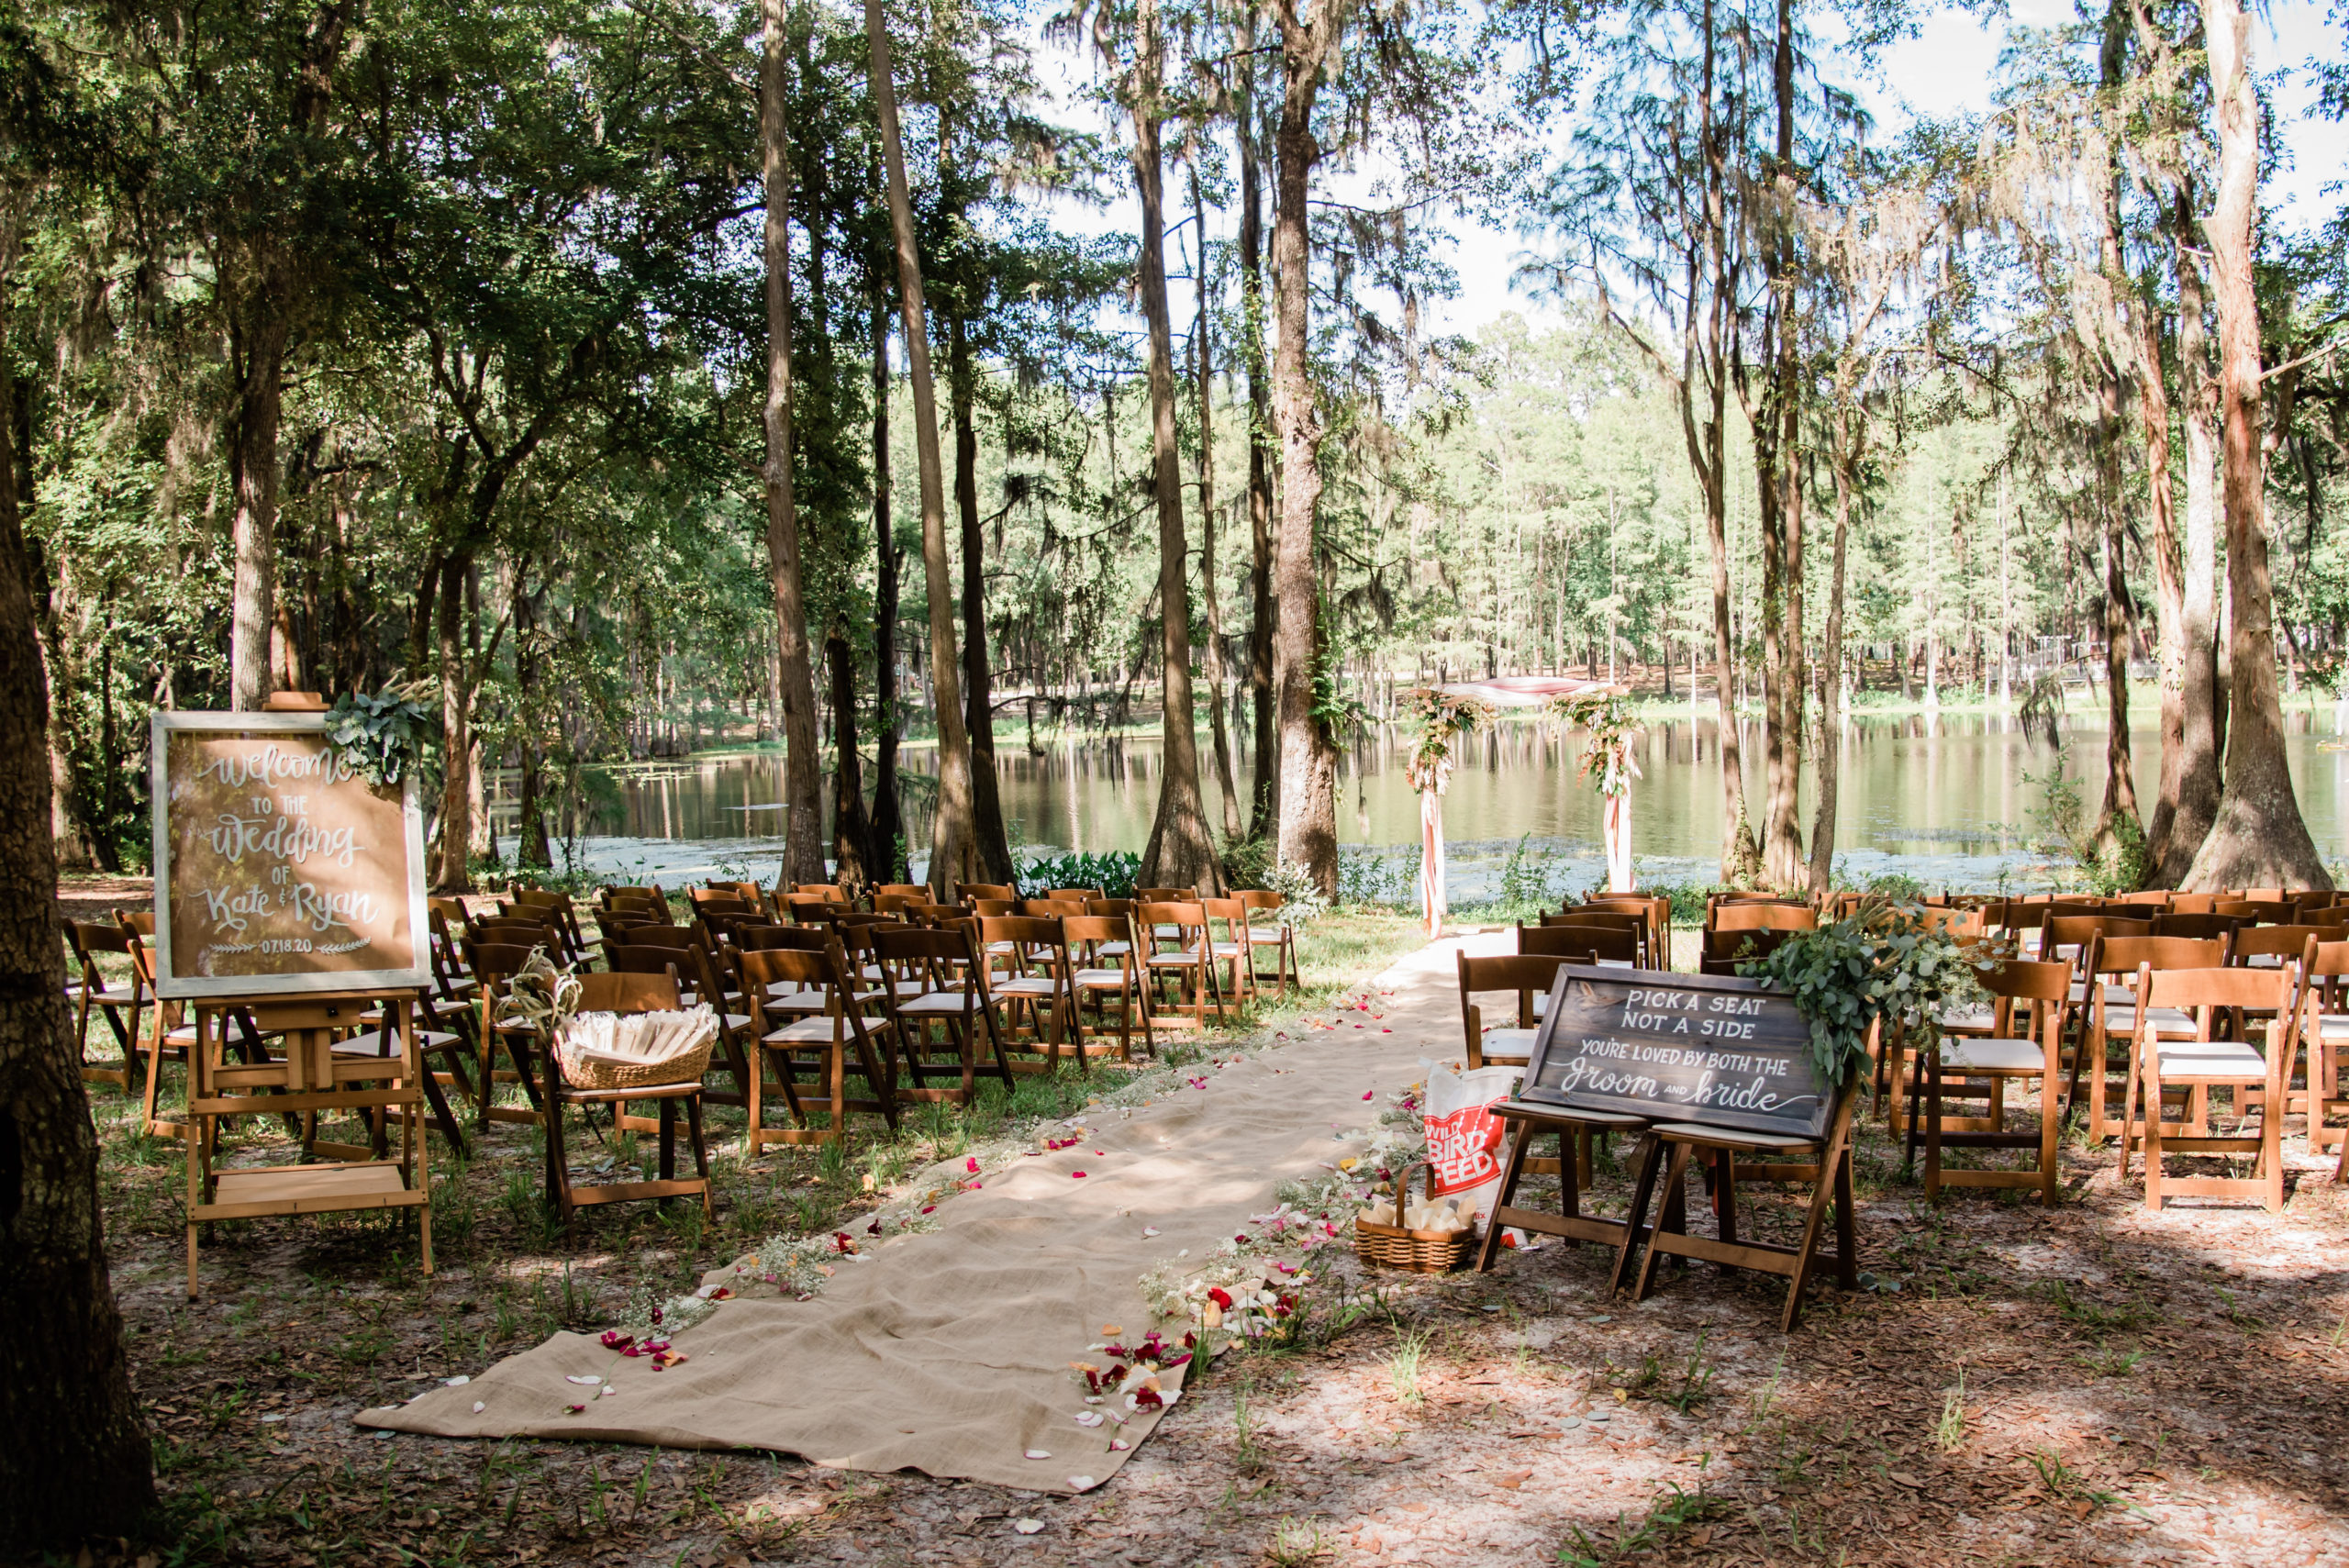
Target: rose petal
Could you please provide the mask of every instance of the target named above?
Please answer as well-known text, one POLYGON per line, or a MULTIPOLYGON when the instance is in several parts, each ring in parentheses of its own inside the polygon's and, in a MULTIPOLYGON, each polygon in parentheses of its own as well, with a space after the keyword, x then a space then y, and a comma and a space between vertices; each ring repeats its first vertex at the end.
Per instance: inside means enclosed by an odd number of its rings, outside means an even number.
POLYGON ((1087 1428, 1099 1427, 1104 1419, 1098 1412, 1085 1411, 1075 1415, 1074 1419, 1077 1425, 1087 1428))
POLYGON ((1068 1480, 1074 1490, 1081 1492, 1091 1489, 1097 1483, 1093 1477, 1086 1475, 1071 1475, 1068 1480))
POLYGON ((575 1403, 565 1406, 567 1413, 574 1414, 583 1413, 586 1406, 583 1403, 575 1403))
POLYGON ((1364 1101, 1371 1101, 1375 1096, 1375 1091, 1366 1091, 1361 1098, 1364 1101))
POLYGON ((1030 1449, 1023 1451, 1027 1460, 1035 1461, 1049 1460, 1052 1456, 1050 1451, 1030 1449))
POLYGON ((981 1168, 980 1163, 974 1156, 966 1159, 965 1165, 966 1173, 978 1173, 981 1168))
POLYGON ((1085 1179, 1087 1173, 1083 1171, 1075 1171, 1071 1173, 1073 1179, 1085 1179))
POLYGON ((1108 1446, 1112 1451, 1130 1451, 1131 1444, 1128 1441, 1120 1438, 1111 1438, 1108 1446))
POLYGON ((1023 1518, 1015 1522, 1014 1529, 1016 1532, 1024 1535, 1033 1535, 1041 1532, 1044 1527, 1041 1521, 1031 1518, 1023 1518))
POLYGON ((485 1401, 474 1401, 472 1413, 480 1414, 485 1410, 485 1401))
POLYGON ((1162 1234, 1158 1227, 1146 1227, 1141 1234, 1145 1238, 1152 1237, 1162 1234))
POLYGON ((600 1375, 589 1374, 585 1375, 566 1375, 566 1381, 576 1385, 598 1385, 604 1381, 600 1375))

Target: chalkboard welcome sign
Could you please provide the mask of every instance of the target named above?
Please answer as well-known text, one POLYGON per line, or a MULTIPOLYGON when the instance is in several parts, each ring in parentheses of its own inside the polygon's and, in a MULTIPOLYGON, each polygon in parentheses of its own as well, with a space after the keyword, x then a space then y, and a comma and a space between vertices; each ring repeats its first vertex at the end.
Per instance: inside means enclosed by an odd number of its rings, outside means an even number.
POLYGON ((155 714, 152 728, 152 823, 158 992, 167 999, 420 985, 429 980, 421 816, 412 777, 403 785, 376 785, 341 762, 326 738, 326 717, 317 714, 175 712, 155 714))
POLYGON ((1559 968, 1519 1095, 1522 1100, 1804 1138, 1823 1136, 1834 1095, 1813 1064, 1809 1025, 1789 995, 1736 977, 1675 974, 1568 964, 1559 968))

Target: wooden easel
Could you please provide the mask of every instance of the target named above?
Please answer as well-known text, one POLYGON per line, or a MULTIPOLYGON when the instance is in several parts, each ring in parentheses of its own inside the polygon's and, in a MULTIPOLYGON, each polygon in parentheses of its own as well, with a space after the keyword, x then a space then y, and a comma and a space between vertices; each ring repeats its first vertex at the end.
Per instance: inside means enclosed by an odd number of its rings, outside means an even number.
MULTIPOLYGON (((1814 1145, 1779 1135, 1684 1123, 1656 1123, 1643 1151, 1626 1225, 1640 1228, 1664 1167, 1664 1207, 1647 1240, 1633 1295, 1642 1301, 1652 1291, 1656 1263, 1660 1257, 1697 1258, 1719 1263, 1725 1271, 1743 1267, 1787 1277, 1789 1284, 1781 1318, 1782 1331, 1791 1331, 1798 1320, 1806 1284, 1815 1263, 1832 1262, 1843 1288, 1856 1288, 1856 1254, 1851 1177, 1851 1127, 1856 1074, 1839 1090, 1827 1132, 1814 1145), (1738 1239, 1735 1192, 1740 1173, 1781 1173, 1808 1175, 1815 1184, 1799 1244, 1793 1247, 1738 1239), (1700 1152, 1713 1167, 1718 1238, 1687 1233, 1681 1195, 1687 1165, 1700 1152), (1785 1155, 1815 1148, 1816 1159, 1798 1164, 1739 1165, 1739 1155, 1785 1155), (1837 1251, 1820 1255, 1819 1243, 1831 1200, 1834 1207, 1837 1251)), ((1615 1284, 1620 1288, 1630 1254, 1627 1247, 1619 1260, 1615 1284)))
POLYGON ((290 993, 273 996, 198 999, 192 1003, 196 1036, 189 1064, 186 1218, 189 1300, 196 1299, 199 1228, 209 1221, 295 1214, 413 1207, 419 1212, 422 1272, 431 1273, 429 1158, 418 1108, 425 1103, 416 1035, 412 990, 290 993), (299 1118, 305 1155, 328 1155, 330 1160, 281 1166, 216 1171, 212 1163, 221 1118, 274 1112, 299 1118), (257 1030, 283 1040, 283 1054, 258 1061, 228 1061, 226 1029, 230 1015, 250 1018, 257 1030), (362 1014, 380 1006, 385 1040, 397 1037, 399 1054, 337 1052, 338 1036, 357 1026, 362 1014), (316 1137, 320 1112, 356 1112, 372 1123, 368 1145, 325 1142, 316 1137), (399 1152, 389 1154, 391 1126, 399 1128, 399 1152))
POLYGON ((1593 1133, 1643 1131, 1648 1123, 1641 1118, 1603 1112, 1573 1111, 1514 1101, 1494 1104, 1489 1114, 1509 1125, 1509 1143, 1502 1177, 1477 1262, 1479 1272, 1489 1271, 1497 1260, 1505 1226, 1576 1242, 1614 1247, 1620 1254, 1632 1238, 1631 1223, 1582 1213, 1579 1194, 1589 1179, 1589 1142, 1593 1133), (1559 1213, 1514 1207, 1512 1203, 1523 1176, 1554 1163, 1562 1185, 1559 1213), (1529 1159, 1532 1140, 1548 1133, 1560 1138, 1560 1157, 1554 1162, 1529 1159))

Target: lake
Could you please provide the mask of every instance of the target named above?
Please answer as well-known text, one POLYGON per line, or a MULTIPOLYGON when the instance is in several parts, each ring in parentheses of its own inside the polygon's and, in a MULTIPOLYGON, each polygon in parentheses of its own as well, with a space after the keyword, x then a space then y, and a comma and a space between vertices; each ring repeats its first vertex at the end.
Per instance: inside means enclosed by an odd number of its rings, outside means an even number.
MULTIPOLYGON (((1838 854, 1854 875, 1896 871, 1954 888, 2027 884, 2043 858, 2030 851, 2055 754, 2001 716, 1865 717, 1851 724, 1842 740, 1838 854)), ((602 770, 610 785, 581 849, 585 865, 681 882, 738 869, 766 881, 774 875, 782 812, 783 765, 779 750, 744 750, 602 770)), ((1511 721, 1468 739, 1445 801, 1453 896, 1464 902, 1491 893, 1520 839, 1546 886, 1580 886, 1602 875, 1598 795, 1575 772, 1583 735, 1552 724, 1511 721)), ((1004 812, 1015 842, 1036 851, 1142 850, 1154 813, 1161 750, 1157 740, 1100 739, 1052 745, 1034 755, 1013 735, 997 759, 1004 812)), ((1713 720, 1686 717, 1655 721, 1639 740, 1632 838, 1643 881, 1709 879, 1716 864, 1721 820, 1713 720)), ((1375 727, 1341 753, 1338 828, 1353 862, 1384 859, 1398 882, 1418 842, 1418 802, 1404 775, 1409 743, 1395 727, 1375 727)), ((2334 715, 2286 714, 2291 768, 2310 830, 2327 858, 2349 853, 2349 751, 2332 751, 2334 715)), ((2101 796, 2105 737, 2102 728, 2071 721, 2063 735, 2065 766, 2091 813, 2101 796)), ((2150 803, 2159 770, 2158 736, 2149 728, 2132 733, 2139 795, 2150 803)), ((916 854, 927 842, 927 817, 917 800, 935 753, 923 748, 902 753, 907 773, 925 774, 907 793, 916 854)), ((1759 724, 1743 738, 1750 800, 1761 795, 1759 724)), ((1201 745, 1210 821, 1221 820, 1210 747, 1201 745)), ((495 817, 511 844, 510 783, 500 787, 495 817)), ((1246 788, 1245 757, 1234 760, 1246 788)))

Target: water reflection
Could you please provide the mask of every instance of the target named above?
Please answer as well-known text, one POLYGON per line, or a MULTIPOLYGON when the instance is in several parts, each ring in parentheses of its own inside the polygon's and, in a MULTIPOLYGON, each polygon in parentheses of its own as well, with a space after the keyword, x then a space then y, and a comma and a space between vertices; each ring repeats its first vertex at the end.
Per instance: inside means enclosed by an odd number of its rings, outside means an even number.
MULTIPOLYGON (((1906 856, 1979 855, 2020 847, 2035 830, 2055 755, 2002 717, 1916 715, 1854 721, 1840 739, 1839 845, 1906 856)), ((1155 811, 1161 747, 1155 740, 1108 738, 1029 750, 1013 738, 997 757, 1004 813, 1016 840, 1088 851, 1142 849, 1155 811)), ((1463 845, 1533 836, 1575 846, 1598 843, 1599 798, 1576 772, 1583 735, 1549 723, 1508 722, 1470 739, 1446 797, 1447 835, 1463 845)), ((710 752, 680 761, 601 770, 588 833, 631 840, 718 840, 779 836, 785 787, 779 751, 710 752)), ((1641 855, 1706 858, 1720 844, 1721 815, 1716 723, 1687 716, 1655 721, 1638 740, 1633 842, 1641 855)), ((1417 840, 1419 804, 1404 775, 1411 740, 1396 727, 1371 727, 1341 751, 1338 791, 1340 838, 1349 843, 1391 846, 1417 840)), ((2332 715, 2287 714, 2291 768, 2310 828, 2323 853, 2341 853, 2349 754, 2319 749, 2333 733, 2332 715)), ((2063 738, 2065 768, 2091 811, 2102 790, 2104 731, 2073 724, 2063 738)), ((908 838, 924 842, 934 753, 907 751, 908 838)), ((2138 794, 2150 802, 2158 778, 2158 735, 2148 728, 2132 734, 2138 794)), ((1741 731, 1750 814, 1758 813, 1765 785, 1758 724, 1741 731)), ((1211 749, 1201 740, 1209 821, 1222 822, 1211 749)), ((502 833, 512 834, 510 781, 499 784, 495 813, 502 833)), ((1815 801, 1807 782, 1801 817, 1808 836, 1815 801)), ((1234 759, 1244 792, 1252 759, 1234 759)))

